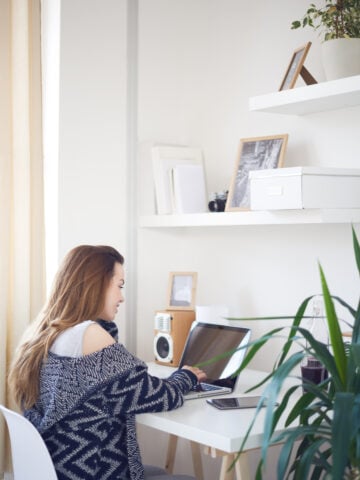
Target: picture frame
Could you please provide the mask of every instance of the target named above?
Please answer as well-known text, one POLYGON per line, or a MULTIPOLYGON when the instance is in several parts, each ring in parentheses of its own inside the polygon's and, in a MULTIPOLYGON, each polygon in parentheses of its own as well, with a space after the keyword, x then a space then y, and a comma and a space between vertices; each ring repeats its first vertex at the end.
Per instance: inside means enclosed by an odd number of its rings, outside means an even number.
POLYGON ((229 190, 225 211, 238 211, 250 209, 250 196, 249 171, 255 170, 275 168, 283 166, 284 158, 288 140, 288 134, 282 134, 278 135, 248 138, 244 138, 240 140, 236 162, 234 171, 229 190))
POLYGON ((166 309, 171 310, 193 310, 195 307, 195 302, 197 282, 197 272, 170 272, 169 279, 167 301, 167 305, 166 309))
POLYGON ((294 87, 299 75, 301 75, 307 85, 318 83, 315 79, 305 67, 304 64, 307 55, 312 43, 308 41, 306 44, 296 49, 293 54, 283 79, 280 86, 279 91, 290 89, 294 87))

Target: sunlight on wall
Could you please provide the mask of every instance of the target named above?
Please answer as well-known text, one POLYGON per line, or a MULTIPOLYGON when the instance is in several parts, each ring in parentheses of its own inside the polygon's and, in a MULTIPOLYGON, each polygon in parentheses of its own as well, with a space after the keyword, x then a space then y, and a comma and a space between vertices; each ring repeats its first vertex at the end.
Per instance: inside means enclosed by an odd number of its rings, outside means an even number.
POLYGON ((41 4, 42 38, 42 78, 43 100, 43 141, 44 163, 44 187, 45 221, 46 274, 47 292, 50 288, 58 265, 58 158, 59 136, 59 72, 60 50, 60 0, 42 0, 41 4))

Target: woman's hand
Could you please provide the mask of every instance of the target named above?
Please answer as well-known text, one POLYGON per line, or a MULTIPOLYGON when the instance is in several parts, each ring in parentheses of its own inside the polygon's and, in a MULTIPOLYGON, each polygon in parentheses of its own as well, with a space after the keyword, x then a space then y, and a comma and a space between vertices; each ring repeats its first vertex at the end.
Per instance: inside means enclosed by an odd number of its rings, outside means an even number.
POLYGON ((186 370, 188 370, 195 374, 198 380, 198 382, 204 381, 207 377, 205 372, 202 370, 196 367, 186 366, 181 367, 186 370))

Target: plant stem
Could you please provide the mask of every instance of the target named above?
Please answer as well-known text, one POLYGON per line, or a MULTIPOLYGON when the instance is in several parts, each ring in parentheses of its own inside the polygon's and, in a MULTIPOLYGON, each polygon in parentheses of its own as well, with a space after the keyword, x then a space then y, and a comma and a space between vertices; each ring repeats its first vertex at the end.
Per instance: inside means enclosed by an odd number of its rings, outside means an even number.
POLYGON ((337 9, 338 13, 337 16, 336 33, 337 39, 341 33, 341 35, 342 35, 344 31, 344 11, 343 0, 337 0, 337 9))

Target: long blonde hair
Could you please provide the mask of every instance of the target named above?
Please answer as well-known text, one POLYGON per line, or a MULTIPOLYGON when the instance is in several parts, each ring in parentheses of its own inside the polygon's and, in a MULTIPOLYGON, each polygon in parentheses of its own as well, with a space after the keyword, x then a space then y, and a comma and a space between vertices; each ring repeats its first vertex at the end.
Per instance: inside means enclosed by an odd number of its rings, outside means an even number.
POLYGON ((10 393, 17 404, 23 409, 28 409, 36 403, 39 395, 39 379, 41 366, 55 338, 66 329, 87 320, 97 320, 104 306, 106 291, 114 272, 114 267, 116 263, 124 264, 124 259, 118 251, 108 246, 99 246, 81 245, 71 250, 65 258, 56 276, 51 294, 43 312, 35 326, 30 326, 29 333, 27 337, 19 346, 15 353, 8 377, 10 393))

